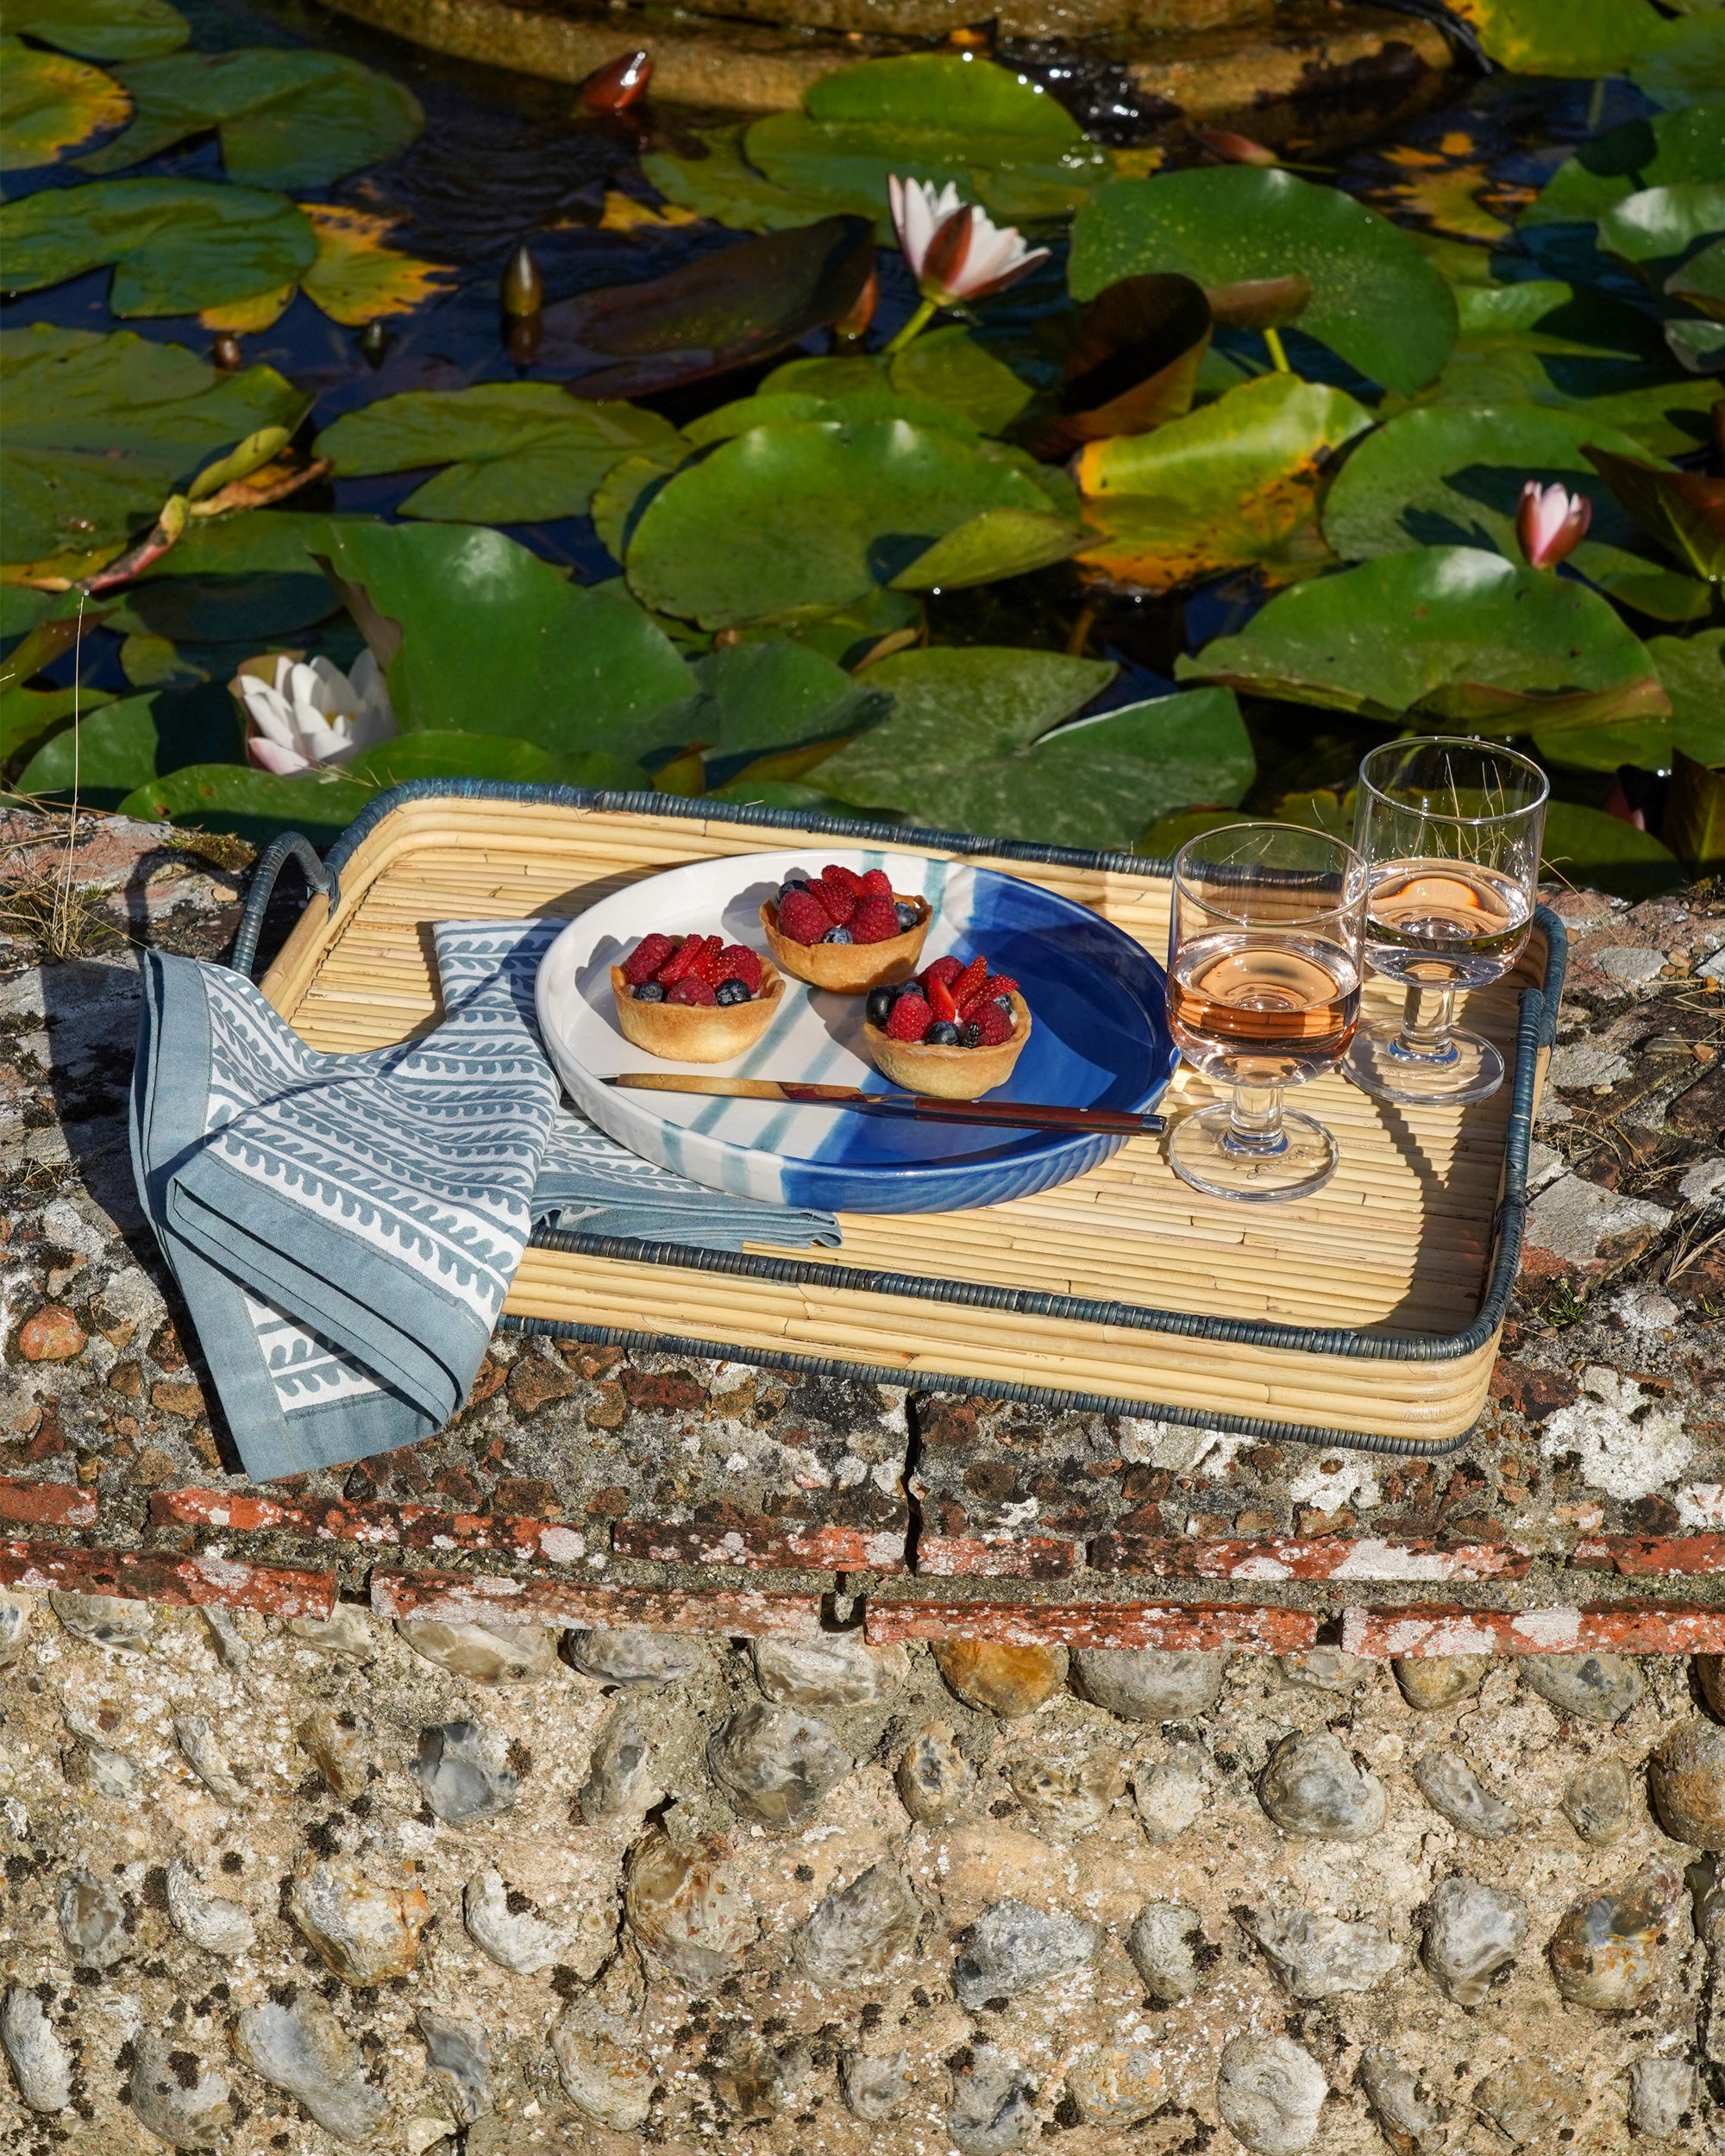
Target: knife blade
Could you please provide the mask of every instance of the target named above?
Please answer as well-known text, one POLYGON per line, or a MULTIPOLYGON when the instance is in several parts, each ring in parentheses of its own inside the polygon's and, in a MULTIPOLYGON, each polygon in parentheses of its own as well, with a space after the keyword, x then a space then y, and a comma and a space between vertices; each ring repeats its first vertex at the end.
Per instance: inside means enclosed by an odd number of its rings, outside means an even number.
POLYGON ((1131 1137, 1160 1133, 1164 1119, 1154 1113, 1104 1108, 985 1100, 955 1100, 900 1093, 875 1094, 853 1087, 667 1072, 634 1072, 607 1077, 603 1082, 623 1088, 774 1101, 804 1106, 826 1106, 894 1119, 949 1123, 1131 1137))

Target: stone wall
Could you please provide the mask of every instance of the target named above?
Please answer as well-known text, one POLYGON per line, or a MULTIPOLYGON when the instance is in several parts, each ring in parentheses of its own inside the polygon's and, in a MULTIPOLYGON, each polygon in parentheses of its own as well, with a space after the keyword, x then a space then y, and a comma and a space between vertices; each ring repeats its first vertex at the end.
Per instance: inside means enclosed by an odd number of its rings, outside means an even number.
POLYGON ((804 1644, 645 1633, 385 1626, 349 1602, 329 1621, 219 1616, 72 1595, 35 1604, 15 1591, 0 1602, 0 1769, 6 1860, 0 2146, 22 2156, 208 2147, 243 2155, 357 2147, 425 2156, 703 2148, 982 2156, 1015 2147, 1177 2152, 1702 2148, 1722 2028, 1708 2021, 1708 1842, 1725 1846, 1725 1739, 1702 1698, 1713 1664, 1535 1657, 1383 1664, 1326 1650, 1277 1659, 944 1645, 872 1648, 843 1632, 804 1644))

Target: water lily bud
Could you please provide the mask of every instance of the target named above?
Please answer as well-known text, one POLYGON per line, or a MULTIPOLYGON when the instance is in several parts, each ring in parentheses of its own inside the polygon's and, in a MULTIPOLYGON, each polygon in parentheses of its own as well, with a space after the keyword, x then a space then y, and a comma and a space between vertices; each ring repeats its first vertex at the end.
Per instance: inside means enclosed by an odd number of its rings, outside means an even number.
POLYGON ((390 341, 387 330, 380 321, 373 320, 367 324, 361 333, 359 342, 360 351, 368 364, 374 368, 381 363, 386 353, 390 341))
POLYGON ((1559 483, 1542 489, 1537 481, 1529 479, 1522 490, 1516 517, 1517 536, 1528 566, 1537 569, 1554 568, 1572 552, 1589 530, 1591 519, 1591 502, 1585 495, 1571 494, 1559 483))
POLYGON ((234 372, 241 370, 244 365, 243 354, 238 339, 231 333, 224 332, 217 335, 211 348, 211 358, 215 366, 223 371, 234 372))
POLYGON ((501 287, 501 304, 504 315, 513 321, 539 314, 543 305, 543 278, 525 241, 519 244, 505 271, 501 287))
POLYGON ((1195 139, 1205 150, 1223 161, 1264 167, 1274 167, 1281 162, 1274 151, 1252 139, 1236 132, 1201 128, 1194 130, 1195 139))
POLYGON ((644 98, 653 73, 653 61, 645 47, 624 53, 596 71, 581 83, 580 95, 583 110, 595 116, 623 112, 644 98))

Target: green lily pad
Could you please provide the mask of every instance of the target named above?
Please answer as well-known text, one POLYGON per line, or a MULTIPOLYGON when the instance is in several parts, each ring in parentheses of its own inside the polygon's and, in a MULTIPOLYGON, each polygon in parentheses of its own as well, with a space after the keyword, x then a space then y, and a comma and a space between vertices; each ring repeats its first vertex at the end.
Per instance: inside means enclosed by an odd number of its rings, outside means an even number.
POLYGON ((39 561, 66 548, 86 551, 148 527, 167 497, 222 452, 265 426, 296 427, 310 399, 266 366, 224 374, 185 348, 120 332, 109 335, 41 325, 0 332, 0 391, 6 418, 0 441, 0 492, 5 498, 3 545, 10 559, 39 561))
POLYGON ((1640 448, 1631 437, 1599 429, 1584 414, 1527 405, 1511 411, 1471 411, 1434 406, 1404 412, 1358 444, 1328 491, 1322 526, 1332 548, 1345 560, 1363 561, 1432 545, 1490 547, 1514 562, 1522 559, 1515 524, 1521 492, 1527 479, 1561 484, 1589 498, 1593 511, 1589 535, 1571 557, 1571 567, 1612 596, 1669 621, 1698 618, 1710 609, 1710 596, 1693 575, 1676 574, 1645 541, 1599 477, 1584 444, 1636 458, 1640 448))
POLYGON ((141 785, 120 803, 120 813, 144 821, 167 821, 197 829, 232 833, 260 848, 286 830, 297 830, 325 849, 374 799, 377 788, 336 771, 278 775, 234 764, 193 765, 141 785))
POLYGON ((75 780, 78 799, 95 808, 113 810, 141 785, 191 764, 239 761, 242 737, 232 699, 223 684, 204 683, 196 686, 163 688, 113 701, 81 718, 75 737, 70 726, 58 732, 33 755, 16 781, 21 793, 39 797, 71 798, 75 780))
POLYGON ((458 522, 505 523, 585 515, 595 487, 626 456, 683 446, 675 427, 657 415, 626 404, 586 403, 548 383, 495 383, 455 392, 410 392, 381 399, 337 419, 318 439, 317 454, 331 457, 338 474, 349 477, 446 465, 400 505, 403 515, 458 522))
POLYGON ((733 401, 692 420, 684 430, 683 440, 699 448, 736 438, 760 426, 831 417, 835 416, 833 401, 821 395, 790 392, 761 393, 733 401))
POLYGON ((1725 180, 1725 103, 1703 105, 1629 122, 1594 138, 1560 166, 1519 221, 1524 225, 1560 220, 1594 222, 1609 208, 1644 188, 1690 182, 1725 180))
POLYGON ((1667 354, 1648 357, 1531 334, 1464 339, 1458 346, 1429 404, 1471 410, 1509 410, 1532 405, 1569 411, 1585 419, 1594 433, 1621 432, 1655 455, 1672 456, 1692 451, 1708 439, 1717 388, 1704 381, 1678 379, 1672 373, 1667 354))
POLYGON ((1220 638, 1176 663, 1179 679, 1221 680, 1238 689, 1352 712, 1383 724, 1422 718, 1492 733, 1545 730, 1663 715, 1668 705, 1647 651, 1606 600, 1581 583, 1515 565, 1496 554, 1461 547, 1429 547, 1387 557, 1279 593, 1235 636, 1220 638))
POLYGON ((393 708, 402 731, 451 730, 524 738, 556 755, 597 749, 632 760, 659 746, 680 746, 690 736, 681 729, 697 684, 671 644, 636 605, 613 588, 583 590, 499 532, 478 527, 380 525, 336 530, 329 544, 329 566, 388 680, 393 708))
POLYGON ((642 174, 668 201, 735 229, 763 233, 787 229, 807 223, 812 208, 879 217, 874 197, 859 191, 835 195, 823 194, 817 202, 769 181, 749 163, 743 151, 747 122, 690 130, 696 151, 657 149, 642 154, 642 174))
POLYGON ((1671 772, 1678 755, 1685 755, 1702 766, 1725 766, 1725 630, 1709 630, 1683 638, 1665 636, 1648 640, 1646 648, 1672 705, 1669 717, 1534 736, 1536 749, 1552 761, 1589 771, 1612 772, 1627 764, 1656 773, 1671 772))
POLYGON ((1634 900, 1678 888, 1689 879, 1678 857, 1657 838, 1613 816, 1566 801, 1552 800, 1546 807, 1541 877, 1578 887, 1594 887, 1634 900))
POLYGON ((1666 295, 1688 304, 1716 323, 1725 323, 1725 239, 1712 242, 1672 273, 1665 280, 1664 289, 1666 295))
POLYGON ((1587 79, 1622 73, 1662 28, 1662 20, 1644 0, 1454 0, 1455 12, 1473 28, 1488 58, 1514 72, 1587 79))
POLYGON ((0 0, 0 34, 28 36, 62 51, 93 60, 125 60, 173 51, 186 43, 191 33, 186 19, 165 0, 0 0))
POLYGON ((900 393, 929 399, 963 416, 985 434, 1000 435, 1024 413, 1034 393, 1029 385, 977 342, 968 329, 953 325, 923 333, 888 363, 891 385, 900 393))
POLYGON ((1672 110, 1716 97, 1725 91, 1725 12, 1714 7, 1665 23, 1648 39, 1628 72, 1636 86, 1658 105, 1672 110))
POLYGON ((1077 473, 1088 523, 1105 535, 1085 547, 1080 560, 1112 582, 1153 591, 1166 591, 1234 567, 1257 566, 1275 581, 1311 573, 1331 558, 1317 524, 1318 497, 1323 469, 1337 448, 1373 426, 1371 412, 1340 391, 1277 373, 1233 389, 1220 399, 1150 431, 1089 443, 1078 456, 1077 473))
POLYGON ((1725 866, 1725 773, 1712 769, 1679 753, 1675 758, 1662 821, 1662 833, 1693 874, 1717 874, 1725 866))
POLYGON ((1178 273, 1208 287, 1297 274, 1313 291, 1300 327, 1384 388, 1412 394, 1437 375, 1450 354, 1457 333, 1456 304, 1450 287, 1411 239, 1371 210, 1337 189, 1309 184, 1283 170, 1228 166, 1190 170, 1149 179, 1121 179, 1100 189, 1080 212, 1073 229, 1068 280, 1075 298, 1088 300, 1120 279, 1148 273, 1178 273))
POLYGON ((739 642, 715 651, 693 664, 702 694, 690 727, 690 737, 707 743, 709 759, 750 757, 857 730, 881 718, 890 707, 890 698, 877 688, 858 683, 819 652, 781 639, 767 642, 739 642))
POLYGON ((0 172, 50 165, 98 132, 124 124, 131 110, 126 93, 111 77, 94 66, 61 54, 32 50, 8 40, 0 41, 0 172))
POLYGON ((392 155, 417 136, 424 122, 419 103, 404 85, 340 54, 306 49, 245 47, 216 53, 183 53, 134 62, 119 72, 136 109, 133 124, 119 140, 80 161, 86 171, 110 173, 158 155, 190 136, 216 129, 226 172, 234 180, 267 188, 319 187, 392 155))
POLYGON ((1714 584, 1725 580, 1725 480, 1659 467, 1600 444, 1590 444, 1587 454, 1634 520, 1688 570, 1714 584))
POLYGON ((759 429, 679 471, 647 505, 628 544, 625 568, 631 591, 653 609, 696 619, 707 629, 826 612, 863 598, 872 584, 891 583, 946 534, 991 507, 1046 513, 1050 503, 1043 489, 1009 464, 996 462, 946 434, 893 419, 854 423, 815 422, 759 429))
POLYGON ((993 647, 942 647, 895 653, 868 668, 865 680, 895 699, 891 716, 819 766, 819 783, 829 793, 859 806, 900 808, 938 827, 946 819, 941 793, 948 775, 961 767, 1017 754, 1080 711, 1107 686, 1117 670, 1111 662, 1081 660, 1060 653, 993 647))
POLYGON ((775 185, 809 200, 864 200, 878 221, 888 216, 888 172, 941 184, 954 182, 997 218, 1017 223, 1069 216, 1113 169, 1108 153, 1087 141, 1081 128, 1058 101, 1014 72, 968 55, 929 53, 866 61, 818 78, 805 93, 803 110, 772 114, 750 126, 743 144, 747 161, 775 185))
POLYGON ((742 627, 737 633, 739 642, 790 640, 850 670, 920 639, 924 626, 923 604, 912 594, 879 586, 850 605, 783 625, 742 627))
POLYGON ((618 463, 595 489, 588 510, 598 534, 615 561, 621 564, 640 517, 653 497, 685 461, 687 454, 682 442, 656 454, 631 455, 618 463))
POLYGON ((141 690, 189 686, 210 678, 210 671, 189 656, 172 640, 154 632, 133 631, 125 635, 120 651, 121 668, 134 688, 141 690))
POLYGON ((1132 847, 1132 851, 1157 862, 1170 862, 1189 840, 1223 828, 1239 820, 1236 809, 1184 809, 1159 818, 1142 832, 1132 847))
POLYGON ((1713 235, 1725 232, 1725 182, 1694 182, 1645 189, 1613 205, 1597 221, 1601 248, 1630 262, 1655 282, 1659 282, 1690 253, 1713 235))
POLYGON ((139 178, 40 191, 0 207, 0 246, 9 290, 35 291, 107 265, 115 266, 108 304, 121 317, 185 314, 294 283, 315 260, 318 247, 312 225, 292 203, 279 196, 245 187, 178 179, 139 178))
POLYGON ((1185 416, 1191 409, 1215 321, 1204 288, 1188 277, 1164 273, 1127 278, 1110 285, 1072 320, 1057 408, 1039 417, 1024 438, 1037 454, 1052 461, 1110 437, 1143 434, 1185 416))
POLYGON ((894 588, 911 592, 963 588, 1025 574, 1072 557, 1082 544, 1083 534, 1077 524, 1047 507, 1032 511, 1016 505, 986 509, 942 536, 892 582, 894 588))
POLYGON ((396 736, 342 761, 339 768, 344 775, 385 787, 426 777, 464 777, 524 782, 549 782, 557 761, 550 752, 530 742, 505 735, 430 730, 396 736))
POLYGON ((108 693, 84 689, 75 695, 73 689, 36 690, 14 684, 0 687, 0 769, 8 769, 28 759, 78 712, 85 717, 115 700, 108 693))

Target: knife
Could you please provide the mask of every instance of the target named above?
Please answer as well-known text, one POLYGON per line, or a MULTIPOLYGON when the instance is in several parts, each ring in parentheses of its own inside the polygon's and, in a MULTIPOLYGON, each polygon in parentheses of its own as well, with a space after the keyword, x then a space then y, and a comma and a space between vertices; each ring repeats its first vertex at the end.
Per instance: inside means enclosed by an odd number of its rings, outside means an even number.
POLYGON ((1104 1108, 988 1100, 956 1100, 905 1094, 872 1094, 851 1087, 662 1072, 621 1073, 603 1081, 621 1087, 840 1108, 891 1119, 996 1125, 1004 1127, 1125 1136, 1154 1135, 1164 1128, 1163 1119, 1156 1114, 1104 1108))

